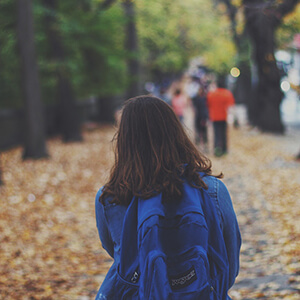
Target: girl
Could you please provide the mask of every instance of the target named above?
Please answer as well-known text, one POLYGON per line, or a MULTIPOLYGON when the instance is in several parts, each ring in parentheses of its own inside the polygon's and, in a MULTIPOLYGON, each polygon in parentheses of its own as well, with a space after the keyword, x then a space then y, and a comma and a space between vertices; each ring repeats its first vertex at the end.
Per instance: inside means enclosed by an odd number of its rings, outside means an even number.
POLYGON ((176 201, 182 199, 183 183, 184 179, 193 186, 207 190, 211 200, 215 205, 219 219, 217 221, 222 229, 229 263, 229 288, 233 285, 239 269, 239 255, 241 239, 236 217, 229 194, 225 186, 219 179, 223 175, 211 176, 211 163, 209 159, 199 152, 187 136, 180 122, 170 106, 158 98, 151 96, 140 96, 128 100, 124 106, 118 131, 116 135, 115 161, 108 182, 98 192, 96 196, 96 221, 100 239, 103 247, 114 260, 113 264, 107 274, 101 286, 96 299, 114 299, 115 282, 117 274, 117 266, 120 259, 120 244, 124 217, 128 206, 135 195, 146 200, 160 192, 165 201, 176 201))

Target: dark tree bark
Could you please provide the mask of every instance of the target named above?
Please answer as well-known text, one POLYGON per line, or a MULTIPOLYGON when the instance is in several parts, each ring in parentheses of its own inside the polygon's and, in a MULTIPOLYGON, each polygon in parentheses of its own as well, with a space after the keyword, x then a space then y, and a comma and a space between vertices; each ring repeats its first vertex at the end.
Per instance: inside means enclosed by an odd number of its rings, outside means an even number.
POLYGON ((276 62, 274 54, 275 46, 275 31, 285 15, 293 10, 299 1, 293 0, 280 1, 278 5, 276 1, 252 0, 244 0, 246 28, 253 42, 254 50, 254 58, 258 73, 258 86, 255 94, 253 115, 253 122, 263 131, 277 133, 284 133, 284 126, 281 119, 280 110, 280 106, 283 96, 280 87, 280 74, 276 62))
POLYGON ((238 61, 237 66, 240 70, 240 75, 237 79, 234 93, 237 103, 245 103, 247 106, 248 113, 250 110, 252 90, 251 79, 250 56, 250 47, 249 38, 247 33, 248 32, 244 30, 242 34, 238 34, 237 29, 237 18, 238 8, 234 6, 231 0, 218 0, 226 5, 228 17, 231 23, 231 32, 233 40, 237 49, 238 61))
POLYGON ((57 80, 57 98, 59 110, 58 112, 59 124, 61 128, 62 136, 64 142, 81 141, 82 139, 78 109, 76 105, 76 100, 74 96, 72 87, 67 69, 64 64, 66 56, 56 17, 57 1, 55 0, 44 0, 44 4, 48 9, 48 13, 45 18, 46 26, 46 30, 50 48, 50 56, 57 66, 56 70, 57 80))
POLYGON ((125 44, 125 48, 129 55, 128 62, 128 69, 129 85, 127 91, 127 98, 130 98, 139 95, 139 73, 140 67, 138 55, 138 39, 136 26, 135 15, 135 3, 131 0, 124 0, 123 5, 125 15, 127 19, 126 30, 125 44))
POLYGON ((41 98, 40 87, 34 41, 34 32, 32 6, 32 1, 28 0, 18 0, 17 5, 17 34, 19 51, 21 64, 23 97, 25 104, 25 122, 24 127, 25 131, 23 159, 32 158, 36 159, 48 156, 46 148, 45 135, 45 130, 43 110, 41 98))
POLYGON ((115 0, 106 0, 101 3, 99 5, 100 10, 104 10, 108 8, 117 1, 115 0))
POLYGON ((2 171, 1 158, 1 151, 0 153, 0 186, 3 185, 3 182, 2 177, 3 179, 2 175, 2 171))

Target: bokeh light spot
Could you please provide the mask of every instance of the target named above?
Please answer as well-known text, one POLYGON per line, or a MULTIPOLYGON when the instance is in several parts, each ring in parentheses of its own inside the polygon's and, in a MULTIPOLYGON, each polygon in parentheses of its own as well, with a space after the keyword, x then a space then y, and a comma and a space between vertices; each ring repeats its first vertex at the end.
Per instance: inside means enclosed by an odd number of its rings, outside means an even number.
POLYGON ((281 90, 284 92, 286 92, 290 90, 290 83, 287 81, 282 81, 281 84, 281 90))
POLYGON ((240 71, 237 67, 233 67, 230 72, 230 74, 234 77, 239 77, 240 75, 240 71))

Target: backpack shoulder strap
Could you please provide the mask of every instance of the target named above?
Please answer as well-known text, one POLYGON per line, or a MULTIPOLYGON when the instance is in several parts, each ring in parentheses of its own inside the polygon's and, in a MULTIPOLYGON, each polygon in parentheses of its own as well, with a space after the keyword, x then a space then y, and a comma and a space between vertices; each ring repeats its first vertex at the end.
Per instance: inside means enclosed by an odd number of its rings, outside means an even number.
POLYGON ((199 198, 201 198, 201 195, 199 195, 199 190, 190 186, 187 182, 184 182, 183 197, 181 201, 174 203, 175 202, 163 203, 162 194, 158 194, 151 198, 146 200, 138 199, 138 229, 142 223, 152 215, 158 215, 164 217, 168 215, 174 217, 183 215, 189 212, 197 212, 203 215, 202 202, 199 203, 199 198))
POLYGON ((119 274, 126 280, 130 282, 135 283, 134 276, 138 268, 138 261, 137 256, 138 258, 137 239, 137 222, 138 218, 137 215, 137 211, 138 203, 136 198, 133 198, 126 212, 124 219, 122 231, 120 255, 119 274))

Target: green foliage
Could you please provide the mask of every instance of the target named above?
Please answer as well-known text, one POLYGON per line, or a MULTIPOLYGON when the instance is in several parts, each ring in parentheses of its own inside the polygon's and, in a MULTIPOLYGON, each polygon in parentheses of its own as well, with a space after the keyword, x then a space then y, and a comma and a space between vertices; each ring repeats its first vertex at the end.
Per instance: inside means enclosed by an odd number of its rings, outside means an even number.
POLYGON ((204 23, 201 26, 201 31, 200 35, 203 40, 202 44, 203 46, 203 56, 205 59, 208 66, 217 73, 224 74, 228 74, 230 70, 235 63, 236 50, 234 44, 232 40, 232 36, 230 30, 230 23, 227 16, 223 13, 213 7, 211 2, 202 1, 203 5, 201 11, 202 12, 201 21, 204 23))
POLYGON ((85 1, 85 6, 81 0, 76 3, 72 1, 58 1, 59 5, 56 11, 50 11, 44 8, 40 2, 35 9, 36 21, 39 25, 39 36, 37 40, 40 51, 39 61, 41 72, 43 79, 43 95, 51 102, 55 101, 55 87, 56 81, 55 74, 57 68, 62 68, 68 75, 72 83, 75 95, 78 100, 87 98, 93 95, 99 96, 112 95, 120 92, 124 89, 125 65, 125 56, 123 48, 123 44, 124 37, 122 33, 124 20, 120 6, 116 5, 105 11, 100 11, 97 6, 93 6, 93 1, 85 1), (55 17, 55 28, 63 43, 66 61, 54 61, 49 52, 50 45, 47 38, 44 17, 50 13, 55 17))
POLYGON ((125 66, 124 39, 123 29, 124 19, 120 5, 115 5, 106 11, 102 12, 97 9, 92 10, 92 5, 88 11, 81 11, 83 10, 74 11, 74 15, 67 15, 74 6, 73 2, 67 1, 62 2, 62 9, 65 13, 64 18, 61 22, 63 26, 62 35, 66 43, 66 52, 70 55, 70 64, 71 74, 77 74, 72 79, 75 90, 79 96, 84 97, 91 95, 96 95, 103 96, 118 93, 124 89, 125 66), (72 17, 73 23, 67 20, 72 17), (72 23, 72 28, 67 26, 72 23), (73 61, 71 57, 74 57, 73 61))
MULTIPOLYGON (((124 19, 121 7, 119 3, 104 11, 99 10, 99 1, 56 1, 60 4, 55 12, 44 7, 43 0, 34 0, 34 19, 36 50, 38 60, 40 79, 42 90, 42 98, 45 103, 55 103, 57 77, 56 68, 62 68, 68 75, 72 83, 75 95, 78 100, 85 99, 93 95, 98 96, 115 95, 125 90, 126 60, 124 49, 124 36, 123 31, 124 19), (50 14, 56 18, 55 30, 60 34, 63 44, 66 58, 64 62, 55 61, 51 55, 49 40, 47 36, 47 24, 45 17, 50 14)), ((1 0, 0 6, 0 107, 19 107, 23 105, 21 97, 20 74, 19 58, 17 48, 16 21, 16 6, 14 0, 1 0)))
POLYGON ((152 74, 163 73, 167 74, 172 73, 179 73, 184 70, 188 63, 190 58, 197 56, 201 56, 205 59, 207 66, 214 70, 219 72, 228 71, 233 62, 235 50, 230 37, 228 20, 216 11, 212 5, 212 1, 200 0, 192 0, 186 1, 172 0, 159 1, 161 0, 144 1, 140 0, 136 2, 138 10, 138 25, 144 68, 152 74))
MULTIPOLYGON (((54 10, 50 10, 44 6, 45 0, 34 0, 34 19, 36 50, 38 62, 43 102, 48 103, 56 103, 57 69, 63 70, 67 74, 71 81, 75 95, 78 100, 85 99, 91 96, 114 96, 125 91, 127 79, 126 59, 133 55, 137 55, 146 74, 145 79, 166 74, 178 74, 184 71, 192 57, 201 56, 205 59, 207 66, 218 72, 228 71, 232 65, 235 53, 230 37, 228 20, 211 5, 213 1, 201 0, 151 0, 147 1, 139 0, 134 1, 136 8, 136 23, 139 39, 139 53, 126 53, 124 48, 125 18, 122 6, 122 1, 113 1, 112 5, 106 10, 101 9, 102 0, 57 1, 58 7, 54 10), (51 46, 49 42, 47 16, 51 15, 55 19, 54 30, 60 36, 63 43, 65 57, 64 61, 55 60, 51 54, 51 46)), ((20 80, 20 68, 17 48, 16 25, 16 0, 0 0, 0 107, 22 107, 20 80)))
POLYGON ((20 107, 21 105, 19 66, 19 62, 17 52, 16 25, 16 9, 14 1, 10 0, 2 0, 0 3, 0 108, 7 107, 20 107))
POLYGON ((293 12, 284 18, 280 27, 277 31, 276 34, 277 44, 279 48, 288 48, 290 47, 293 40, 294 35, 300 32, 300 4, 298 4, 293 12))

